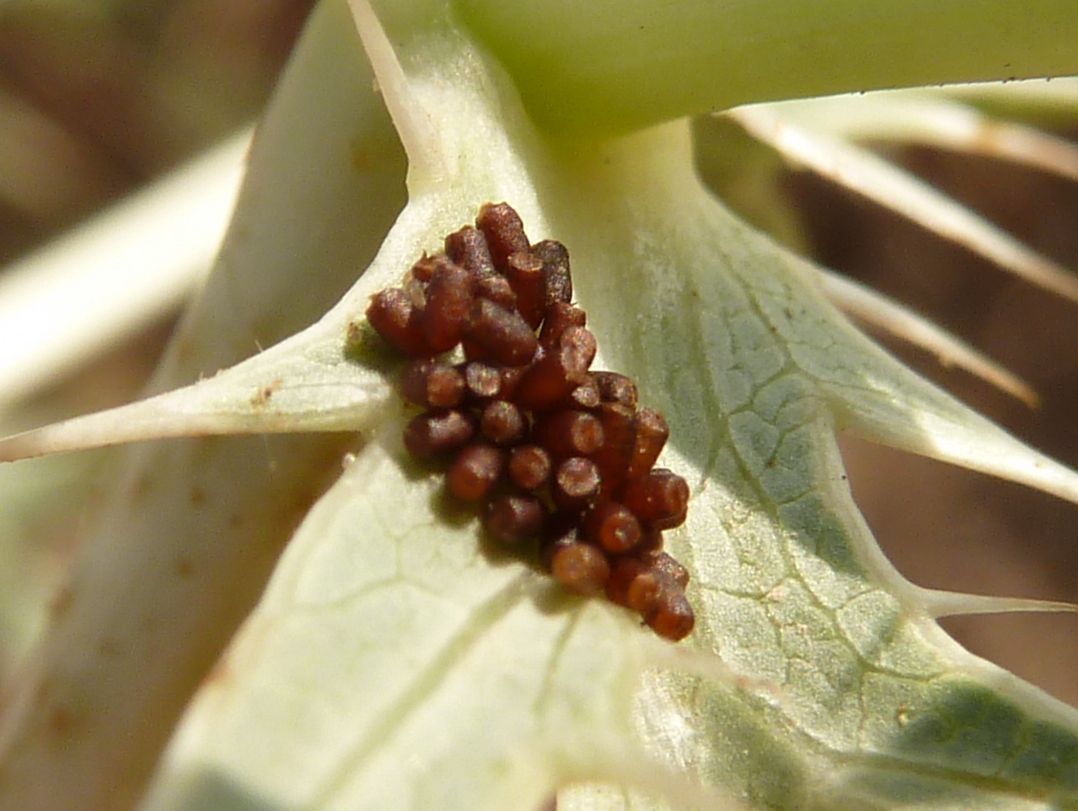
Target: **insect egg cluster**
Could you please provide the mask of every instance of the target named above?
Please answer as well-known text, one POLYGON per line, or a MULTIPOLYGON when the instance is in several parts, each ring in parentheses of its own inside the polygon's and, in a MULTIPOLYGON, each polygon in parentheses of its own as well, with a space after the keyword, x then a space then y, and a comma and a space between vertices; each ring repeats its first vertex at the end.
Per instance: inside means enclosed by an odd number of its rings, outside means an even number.
POLYGON ((596 353, 596 338, 586 327, 586 312, 573 305, 568 251, 552 239, 530 244, 517 213, 507 203, 483 205, 475 222, 445 237, 445 252, 419 259, 400 286, 373 295, 366 316, 376 331, 399 352, 412 358, 398 384, 404 397, 424 410, 407 424, 403 442, 413 458, 448 462, 445 485, 454 498, 481 505, 486 532, 500 544, 521 549, 538 540, 541 563, 563 587, 582 595, 606 594, 612 601, 635 610, 657 634, 676 641, 691 632, 695 617, 685 595, 688 571, 663 550, 662 532, 685 522, 689 492, 684 479, 667 469, 653 467, 669 435, 666 421, 658 411, 637 406, 637 385, 623 374, 589 370, 596 353), (461 345, 464 360, 453 364, 443 356, 461 345))

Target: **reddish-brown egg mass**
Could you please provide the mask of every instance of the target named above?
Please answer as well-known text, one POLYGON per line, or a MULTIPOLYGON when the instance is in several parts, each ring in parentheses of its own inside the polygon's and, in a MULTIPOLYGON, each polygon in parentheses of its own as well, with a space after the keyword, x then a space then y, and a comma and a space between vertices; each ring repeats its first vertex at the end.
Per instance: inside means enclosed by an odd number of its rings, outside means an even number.
POLYGON ((398 384, 405 399, 427 410, 412 419, 405 430, 404 445, 414 458, 447 463, 446 489, 457 499, 481 505, 485 530, 493 540, 515 550, 537 542, 541 563, 564 588, 582 595, 601 595, 634 611, 659 635, 676 641, 691 632, 695 617, 684 592, 689 572, 662 549, 662 532, 685 522, 689 496, 687 482, 672 471, 654 466, 669 436, 666 421, 658 411, 637 406, 638 390, 632 379, 614 372, 589 370, 598 348, 583 310, 573 305, 569 252, 556 240, 530 244, 518 215, 507 203, 483 205, 475 223, 445 237, 444 252, 417 260, 402 287, 384 290, 371 297, 367 320, 388 344, 411 359, 398 384), (455 365, 442 356, 460 346, 465 360, 455 365))

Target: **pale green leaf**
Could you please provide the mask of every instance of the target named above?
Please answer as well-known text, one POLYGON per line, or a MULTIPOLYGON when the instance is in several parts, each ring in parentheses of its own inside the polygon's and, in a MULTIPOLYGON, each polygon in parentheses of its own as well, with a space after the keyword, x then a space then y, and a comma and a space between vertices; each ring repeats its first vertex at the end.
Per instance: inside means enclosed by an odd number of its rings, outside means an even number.
POLYGON ((669 546, 691 568, 698 626, 677 657, 616 606, 564 597, 529 565, 485 546, 474 519, 445 502, 434 478, 407 462, 397 439, 402 411, 386 408, 384 430, 306 519, 260 604, 183 721, 144 805, 145 809, 320 808, 470 809, 528 808, 565 783, 560 809, 715 808, 731 801, 779 808, 1034 807, 1078 804, 1078 713, 958 648, 935 624, 924 592, 905 581, 882 556, 849 495, 835 441, 835 428, 853 427, 875 438, 1005 475, 1078 500, 1078 477, 1050 463, 909 372, 848 325, 824 298, 815 271, 723 210, 692 172, 689 129, 683 122, 618 139, 578 145, 547 141, 530 127, 508 83, 437 8, 383 8, 387 37, 358 0, 357 18, 408 148, 426 152, 409 175, 410 200, 368 271, 334 311, 357 319, 371 290, 396 281, 422 249, 433 250, 485 200, 508 198, 521 213, 533 239, 558 237, 572 252, 578 296, 602 345, 601 363, 637 376, 644 401, 665 411, 673 432, 664 462, 689 477, 694 497, 688 524, 670 535, 669 546))
POLYGON ((598 602, 569 598, 548 579, 513 560, 480 547, 470 512, 450 503, 427 472, 403 463, 399 423, 393 422, 390 447, 369 446, 308 517, 292 542, 258 611, 202 693, 165 766, 169 777, 148 800, 147 808, 243 808, 265 796, 271 808, 536 808, 563 777, 599 751, 616 752, 630 733, 630 700, 639 661, 629 639, 636 631, 630 618, 598 602))

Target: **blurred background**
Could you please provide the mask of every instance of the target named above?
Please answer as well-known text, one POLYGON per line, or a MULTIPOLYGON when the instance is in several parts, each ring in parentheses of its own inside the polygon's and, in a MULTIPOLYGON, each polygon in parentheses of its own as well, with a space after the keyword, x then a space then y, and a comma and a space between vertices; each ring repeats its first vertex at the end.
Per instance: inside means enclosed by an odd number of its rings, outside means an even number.
MULTIPOLYGON (((187 177, 187 163, 252 123, 264 106, 314 0, 95 0, 91 3, 42 0, 0 1, 0 302, 19 302, 20 295, 38 301, 38 312, 22 314, 0 303, 0 433, 6 433, 133 400, 151 373, 178 316, 184 286, 168 284, 150 295, 158 300, 117 334, 102 336, 89 317, 84 330, 59 321, 79 314, 50 307, 48 286, 65 288, 64 272, 96 274, 107 267, 63 266, 65 240, 97 248, 98 264, 109 265, 108 252, 134 241, 135 261, 144 252, 143 276, 156 273, 171 246, 156 247, 145 229, 168 201, 156 192, 133 208, 147 210, 147 219, 114 213, 135 193, 175 171, 187 177), (74 343, 96 343, 78 364, 15 399, 8 395, 35 371, 17 365, 32 347, 3 335, 15 319, 26 329, 52 325, 74 343)), ((52 593, 72 554, 82 524, 93 509, 103 453, 90 451, 0 466, 0 705, 3 685, 44 620, 52 593)), ((207 196, 184 180, 170 198, 195 208, 213 203, 223 214, 229 189, 220 167, 234 164, 237 175, 242 157, 242 138, 224 159, 207 168, 224 181, 207 196)), ((176 265, 178 275, 200 270, 181 265, 210 259, 204 247, 176 265)), ((109 293, 93 307, 113 308, 109 293)), ((87 289, 74 295, 90 300, 87 289)), ((123 281, 112 296, 124 294, 123 281)))
MULTIPOLYGON (((90 4, 40 0, 0 4, 0 265, 22 262, 89 218, 252 122, 265 102, 313 0, 103 0, 90 4)), ((779 191, 795 217, 769 223, 829 265, 906 302, 1019 374, 1040 393, 1040 406, 1034 410, 961 371, 943 369, 929 354, 891 343, 893 352, 1019 437, 1072 467, 1078 464, 1078 307, 1004 274, 988 262, 812 175, 788 169, 763 150, 757 160, 767 163, 767 191, 779 191)), ((1014 485, 858 442, 842 441, 854 494, 888 555, 908 577, 922 586, 1078 602, 1078 508, 1014 485)), ((84 453, 0 467, 0 683, 31 639, 48 609, 49 596, 73 551, 82 515, 93 507, 97 453, 84 453)), ((1078 268, 1078 184, 1032 170, 938 150, 880 145, 879 150, 1070 268, 1078 268)), ((0 406, 3 433, 132 400, 148 377, 179 311, 170 306, 69 373, 15 403, 0 406)), ((946 620, 944 626, 971 651, 991 659, 1073 704, 1078 704, 1078 616, 1058 614, 991 616, 946 620)), ((708 178, 724 192, 753 181, 752 172, 708 178)), ((1039 122, 1072 139, 1078 136, 1075 120, 1039 122)))
POLYGON ((226 136, 258 114, 314 0, 100 0, 88 3, 57 2, 6 2, 0 5, 0 260, 8 261, 226 136))

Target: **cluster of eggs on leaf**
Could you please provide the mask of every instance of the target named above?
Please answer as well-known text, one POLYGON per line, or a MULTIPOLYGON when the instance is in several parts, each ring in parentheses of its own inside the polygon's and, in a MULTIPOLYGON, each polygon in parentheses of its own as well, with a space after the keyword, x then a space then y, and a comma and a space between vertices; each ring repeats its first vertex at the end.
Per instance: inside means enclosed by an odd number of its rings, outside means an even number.
POLYGON ((601 595, 632 609, 659 635, 676 641, 691 632, 695 617, 685 594, 688 571, 663 550, 662 532, 685 522, 689 493, 685 480, 668 469, 654 467, 669 435, 666 421, 658 411, 638 406, 637 385, 623 374, 590 370, 597 348, 584 311, 572 304, 572 281, 567 248, 552 239, 530 244, 518 215, 507 203, 483 205, 474 226, 466 226, 445 237, 444 252, 418 260, 400 287, 383 290, 372 296, 366 317, 377 332, 399 352, 411 358, 398 383, 403 397, 425 410, 409 422, 403 435, 407 451, 418 460, 447 462, 446 487, 455 498, 481 506, 485 530, 497 542, 517 549, 538 541, 541 563, 564 588, 582 595, 601 595))

